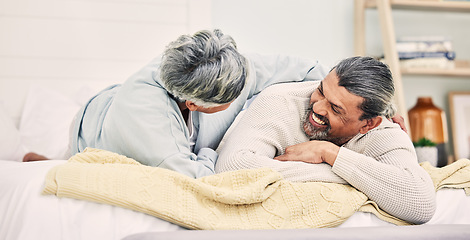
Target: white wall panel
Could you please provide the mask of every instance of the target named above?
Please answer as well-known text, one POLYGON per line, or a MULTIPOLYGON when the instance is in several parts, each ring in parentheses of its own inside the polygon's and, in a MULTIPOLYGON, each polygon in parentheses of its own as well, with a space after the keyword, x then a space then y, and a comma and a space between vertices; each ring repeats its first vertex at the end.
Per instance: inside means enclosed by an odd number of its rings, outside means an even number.
POLYGON ((65 94, 71 95, 82 86, 89 86, 96 91, 114 83, 121 83, 153 58, 160 54, 168 43, 182 34, 191 34, 198 30, 211 27, 211 0, 40 0, 0 0, 0 101, 5 104, 8 112, 15 120, 19 120, 24 99, 30 85, 37 84, 49 87, 65 94))
POLYGON ((98 21, 126 21, 162 23, 176 24, 174 23, 186 24, 187 18, 187 0, 161 1, 157 0, 153 1, 103 1, 71 0, 5 0, 0 2, 0 14, 8 16, 13 16, 61 19, 78 19, 98 21))
POLYGON ((146 60, 162 51, 167 43, 173 40, 179 35, 186 31, 186 25, 181 25, 139 24, 131 22, 100 22, 88 21, 44 19, 14 18, 5 17, 0 23, 0 31, 4 34, 0 39, 0 56, 23 56, 52 58, 95 59, 124 60, 146 60))
POLYGON ((26 78, 43 78, 66 80, 79 81, 82 79, 97 81, 110 81, 121 82, 143 66, 141 61, 128 61, 92 60, 73 59, 33 58, 29 57, 21 58, 4 58, 0 57, 0 72, 2 72, 2 77, 25 79, 26 78))
POLYGON ((188 29, 191 33, 203 29, 211 29, 212 25, 212 5, 211 0, 189 0, 188 3, 188 29))

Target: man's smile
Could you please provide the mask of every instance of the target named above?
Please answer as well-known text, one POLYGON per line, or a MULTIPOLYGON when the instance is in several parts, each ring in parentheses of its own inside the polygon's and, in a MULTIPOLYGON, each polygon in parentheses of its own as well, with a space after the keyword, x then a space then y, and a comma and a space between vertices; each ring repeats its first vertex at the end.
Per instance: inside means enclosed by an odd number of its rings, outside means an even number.
POLYGON ((317 114, 312 110, 310 114, 309 120, 312 125, 320 127, 323 127, 328 124, 323 120, 320 118, 324 118, 323 117, 317 114))
POLYGON ((305 118, 303 125, 303 128, 306 135, 312 140, 324 140, 326 139, 331 128, 330 127, 328 120, 322 116, 317 114, 310 108, 310 110, 305 118))

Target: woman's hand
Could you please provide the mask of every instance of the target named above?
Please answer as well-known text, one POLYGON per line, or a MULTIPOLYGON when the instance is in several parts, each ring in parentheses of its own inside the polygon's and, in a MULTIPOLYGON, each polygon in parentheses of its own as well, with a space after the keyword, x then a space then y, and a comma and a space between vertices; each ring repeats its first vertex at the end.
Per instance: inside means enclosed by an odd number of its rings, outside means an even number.
POLYGON ((398 124, 401 128, 401 129, 407 133, 408 133, 408 132, 406 128, 404 118, 400 115, 396 115, 391 118, 391 120, 392 122, 398 124))

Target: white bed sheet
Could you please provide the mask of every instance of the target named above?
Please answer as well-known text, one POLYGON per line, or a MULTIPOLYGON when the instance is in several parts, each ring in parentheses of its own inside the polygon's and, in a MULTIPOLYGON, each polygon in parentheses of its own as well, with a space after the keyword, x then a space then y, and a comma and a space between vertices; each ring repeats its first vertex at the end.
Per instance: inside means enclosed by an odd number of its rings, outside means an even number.
MULTIPOLYGON (((41 195, 46 173, 52 167, 59 164, 65 163, 65 160, 55 160, 24 163, 0 160, 0 239, 119 239, 133 234, 145 232, 170 231, 185 230, 183 228, 160 219, 138 212, 118 207, 79 200, 64 198, 60 198, 50 195, 41 195)), ((426 224, 470 224, 470 197, 465 195, 464 191, 460 189, 444 189, 437 192, 437 206, 436 215, 426 224)), ((378 219, 374 214, 357 212, 339 227, 393 226, 394 225, 378 219)))
POLYGON ((50 240, 59 239, 98 239, 103 240, 110 239, 121 239, 132 234, 151 231, 171 231, 182 230, 183 228, 160 219, 138 212, 118 207, 85 201, 58 197, 51 195, 40 195, 44 185, 45 175, 51 167, 66 162, 62 160, 56 160, 24 163, 0 160, 0 239, 46 239, 50 240))

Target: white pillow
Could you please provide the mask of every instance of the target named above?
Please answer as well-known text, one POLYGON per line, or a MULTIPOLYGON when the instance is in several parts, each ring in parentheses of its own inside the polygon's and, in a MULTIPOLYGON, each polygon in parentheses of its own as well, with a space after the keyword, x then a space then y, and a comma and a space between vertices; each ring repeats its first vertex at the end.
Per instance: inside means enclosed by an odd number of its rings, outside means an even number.
POLYGON ((21 140, 28 151, 37 153, 51 159, 63 159, 68 149, 70 125, 80 107, 78 103, 71 98, 50 89, 36 85, 32 85, 29 90, 22 114, 19 129, 21 136, 21 140))
POLYGON ((21 143, 21 139, 20 134, 18 130, 14 124, 12 119, 6 112, 2 102, 0 102, 0 160, 5 160, 22 161, 23 157, 26 152, 25 148, 21 143))

